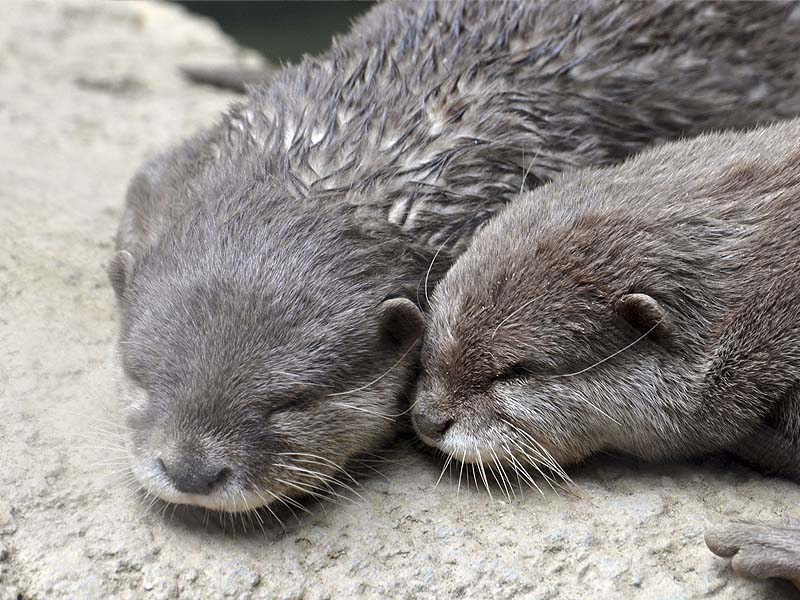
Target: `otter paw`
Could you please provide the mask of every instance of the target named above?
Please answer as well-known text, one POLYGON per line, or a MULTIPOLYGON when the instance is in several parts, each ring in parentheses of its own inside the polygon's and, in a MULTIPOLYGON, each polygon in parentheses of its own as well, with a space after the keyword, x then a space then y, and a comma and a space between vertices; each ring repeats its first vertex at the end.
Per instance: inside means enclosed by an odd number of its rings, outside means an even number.
POLYGON ((732 522, 727 524, 711 527, 705 534, 705 541, 710 550, 717 555, 726 558, 731 558, 731 564, 735 572, 741 575, 759 578, 782 578, 790 581, 800 589, 800 527, 779 526, 748 522, 732 522))

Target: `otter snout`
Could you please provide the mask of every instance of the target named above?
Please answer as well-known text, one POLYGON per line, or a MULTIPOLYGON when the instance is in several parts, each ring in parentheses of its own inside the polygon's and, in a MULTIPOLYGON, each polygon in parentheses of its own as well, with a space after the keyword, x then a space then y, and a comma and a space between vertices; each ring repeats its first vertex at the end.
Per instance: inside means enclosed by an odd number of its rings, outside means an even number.
POLYGON ((179 492, 190 494, 209 495, 217 488, 221 487, 232 474, 232 468, 207 461, 197 456, 187 456, 173 459, 167 459, 157 458, 155 462, 158 470, 162 472, 179 492))
POLYGON ((414 427, 421 438, 429 443, 438 444, 442 439, 447 431, 453 423, 452 419, 439 415, 431 417, 421 413, 416 413, 412 415, 412 422, 414 427))

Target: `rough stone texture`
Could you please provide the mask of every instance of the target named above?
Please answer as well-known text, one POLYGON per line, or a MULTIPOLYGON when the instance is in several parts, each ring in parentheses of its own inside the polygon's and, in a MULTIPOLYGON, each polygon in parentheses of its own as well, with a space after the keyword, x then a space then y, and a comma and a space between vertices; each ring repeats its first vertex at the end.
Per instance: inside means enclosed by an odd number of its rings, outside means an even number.
POLYGON ((474 480, 458 493, 447 477, 434 489, 440 465, 409 447, 395 451, 395 460, 380 467, 387 477, 364 478, 363 502, 322 505, 306 503, 311 514, 281 515, 288 533, 273 522, 248 534, 228 523, 204 526, 202 513, 151 510, 115 472, 122 468, 114 415, 112 355, 114 303, 105 275, 126 182, 144 155, 179 139, 214 117, 232 98, 226 94, 186 85, 175 72, 177 63, 235 60, 243 55, 211 25, 168 5, 125 2, 5 0, 0 30, 0 437, 0 598, 324 598, 365 597, 564 598, 792 598, 796 593, 786 584, 742 580, 703 546, 702 533, 708 521, 737 517, 800 521, 800 487, 715 460, 698 465, 644 466, 598 459, 574 473, 580 488, 574 495, 523 492, 510 502, 475 490, 474 480))

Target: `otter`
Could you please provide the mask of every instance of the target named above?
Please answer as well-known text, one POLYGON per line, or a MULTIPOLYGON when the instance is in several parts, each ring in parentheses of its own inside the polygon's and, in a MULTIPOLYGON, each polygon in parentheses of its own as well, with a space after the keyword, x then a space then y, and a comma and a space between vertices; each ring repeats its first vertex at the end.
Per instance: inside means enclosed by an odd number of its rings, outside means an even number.
MULTIPOLYGON (((745 133, 712 134, 651 149, 617 167, 566 174, 516 200, 480 233, 435 289, 422 354, 422 372, 411 418, 421 438, 459 460, 497 466, 530 463, 553 475, 598 451, 621 452, 647 460, 677 459, 728 450, 775 474, 800 479, 800 119, 745 133)), ((764 531, 742 525, 733 532, 710 532, 709 546, 726 557, 748 545, 758 558, 783 554, 785 570, 800 582, 800 529, 764 531), (766 549, 770 539, 777 545, 772 555, 766 549)), ((759 563, 740 558, 743 570, 759 563)))
POLYGON ((567 168, 616 163, 653 142, 710 129, 751 124, 800 113, 800 20, 797 5, 682 2, 419 2, 379 4, 326 53, 280 71, 258 84, 215 125, 145 163, 130 184, 109 273, 118 300, 120 391, 133 473, 147 492, 164 500, 240 512, 309 494, 328 495, 351 458, 382 445, 395 433, 414 376, 428 293, 479 227, 523 188, 533 188, 567 168))

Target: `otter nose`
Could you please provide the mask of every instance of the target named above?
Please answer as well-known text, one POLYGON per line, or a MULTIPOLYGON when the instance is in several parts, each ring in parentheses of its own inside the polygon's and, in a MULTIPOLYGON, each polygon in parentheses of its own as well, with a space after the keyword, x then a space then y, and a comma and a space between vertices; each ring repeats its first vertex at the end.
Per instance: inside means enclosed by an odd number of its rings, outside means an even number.
POLYGON ((215 487, 222 484, 232 471, 226 467, 221 468, 215 465, 205 463, 201 460, 189 459, 163 460, 159 457, 156 461, 158 466, 170 480, 177 490, 184 493, 206 495, 210 494, 215 487))
POLYGON ((444 418, 431 418, 423 414, 413 414, 412 419, 413 423, 418 432, 423 436, 428 438, 436 442, 440 441, 453 422, 452 419, 444 418))

